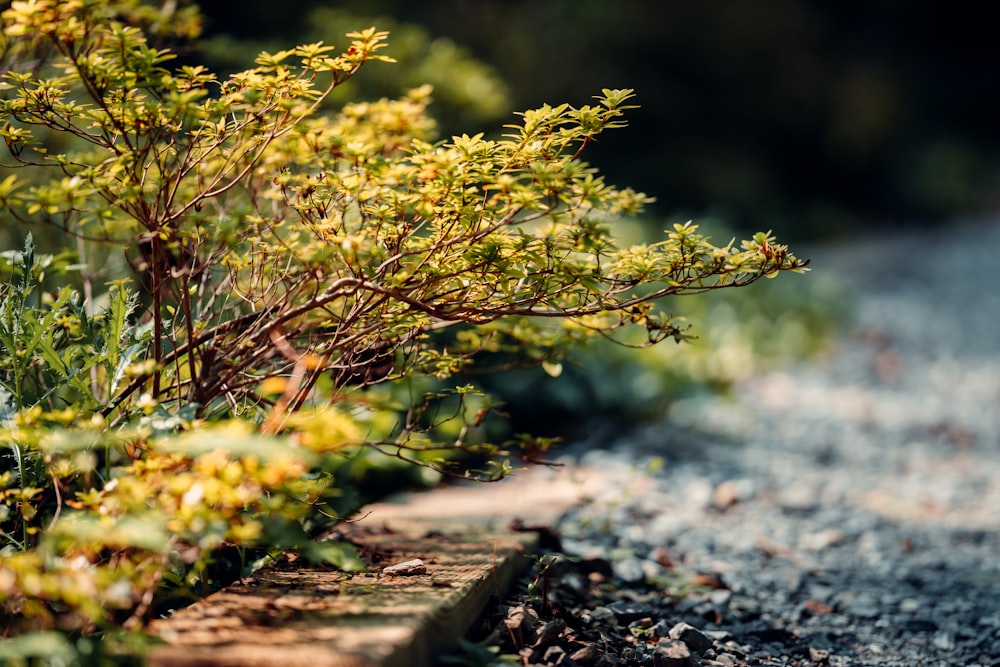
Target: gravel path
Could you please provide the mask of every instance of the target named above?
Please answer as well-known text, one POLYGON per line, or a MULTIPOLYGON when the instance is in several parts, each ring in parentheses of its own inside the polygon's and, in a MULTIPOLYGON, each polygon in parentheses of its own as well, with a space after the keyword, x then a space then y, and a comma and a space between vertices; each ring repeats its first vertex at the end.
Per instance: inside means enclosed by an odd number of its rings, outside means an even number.
POLYGON ((951 665, 1000 667, 1000 307, 1000 224, 981 225, 958 230, 926 232, 812 252, 814 273, 837 272, 853 295, 856 318, 828 360, 747 380, 729 399, 700 399, 677 405, 668 418, 603 448, 581 447, 577 462, 601 469, 611 483, 594 491, 593 501, 570 514, 558 525, 562 550, 584 560, 558 563, 537 580, 549 586, 548 604, 530 600, 508 606, 498 641, 502 652, 520 652, 523 665, 878 665, 903 667, 951 665), (663 592, 693 579, 704 585, 680 600, 663 592))

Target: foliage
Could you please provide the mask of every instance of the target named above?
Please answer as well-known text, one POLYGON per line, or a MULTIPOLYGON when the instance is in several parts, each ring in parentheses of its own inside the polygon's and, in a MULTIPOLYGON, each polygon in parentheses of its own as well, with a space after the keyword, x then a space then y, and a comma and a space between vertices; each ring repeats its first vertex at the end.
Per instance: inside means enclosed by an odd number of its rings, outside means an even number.
POLYGON ((319 113, 332 93, 371 61, 384 61, 385 34, 373 28, 351 33, 342 53, 321 42, 257 56, 256 66, 221 80, 201 66, 167 67, 175 53, 152 43, 140 26, 159 15, 142 2, 103 0, 23 0, 4 11, 3 136, 11 157, 0 191, 8 216, 26 224, 45 223, 71 238, 76 254, 37 255, 30 237, 21 252, 5 253, 7 283, 0 294, 3 471, 0 475, 0 522, 6 542, 0 582, 6 634, 55 629, 86 632, 142 624, 173 599, 209 591, 219 550, 235 549, 249 565, 277 549, 298 548, 311 558, 349 568, 360 565, 349 548, 313 539, 354 507, 374 456, 482 480, 502 477, 514 458, 539 459, 550 441, 521 435, 497 444, 486 440, 484 425, 499 406, 464 377, 471 371, 529 363, 557 374, 568 351, 588 340, 641 333, 643 346, 690 336, 683 325, 652 305, 659 298, 744 285, 806 266, 767 233, 716 247, 692 223, 676 225, 653 243, 618 248, 609 225, 649 201, 636 191, 613 188, 579 158, 603 131, 623 126, 632 91, 605 89, 592 106, 550 105, 523 112, 500 139, 464 135, 432 144, 428 88, 416 88, 401 98, 343 105, 336 113, 319 113), (127 258, 134 283, 103 260, 117 252, 127 258), (481 456, 483 470, 463 468, 458 452, 481 456))
POLYGON ((112 285, 107 294, 107 311, 96 316, 88 313, 75 290, 68 285, 43 293, 40 285, 48 273, 60 273, 80 266, 69 265, 69 254, 36 256, 33 241, 29 234, 23 251, 4 253, 10 280, 0 294, 0 343, 9 354, 0 359, 0 388, 9 400, 8 411, 18 412, 25 408, 39 408, 44 404, 54 407, 57 402, 75 404, 84 410, 94 410, 108 402, 128 376, 139 372, 132 363, 149 343, 148 331, 142 332, 128 320, 138 304, 136 296, 117 284, 112 285))
MULTIPOLYGON (((815 274, 808 280, 761 281, 738 291, 716 291, 682 298, 684 319, 697 335, 683 346, 658 345, 635 350, 645 342, 641 332, 634 331, 624 337, 625 345, 596 340, 573 350, 561 364, 559 377, 548 377, 541 369, 523 368, 484 377, 481 384, 491 395, 502 397, 510 418, 504 422, 515 430, 548 435, 592 434, 595 427, 627 428, 639 421, 658 418, 678 402, 712 392, 726 392, 742 380, 798 360, 819 357, 829 350, 835 322, 847 316, 843 292, 832 276, 815 274)), ((726 229, 713 225, 712 236, 727 238, 726 229)), ((638 220, 633 226, 641 238, 638 220)))

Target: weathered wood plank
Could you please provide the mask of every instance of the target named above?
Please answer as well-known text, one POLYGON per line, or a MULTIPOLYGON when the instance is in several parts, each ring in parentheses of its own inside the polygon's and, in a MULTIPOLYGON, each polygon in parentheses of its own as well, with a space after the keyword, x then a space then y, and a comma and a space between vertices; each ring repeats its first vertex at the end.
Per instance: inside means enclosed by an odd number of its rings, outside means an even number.
POLYGON ((315 568, 270 569, 229 587, 152 626, 168 644, 151 653, 150 665, 159 667, 429 667, 437 653, 454 645, 480 616, 490 596, 501 596, 538 545, 537 534, 510 532, 510 521, 519 518, 532 525, 552 523, 571 506, 581 501, 595 474, 581 470, 535 468, 494 484, 446 487, 429 493, 409 494, 367 507, 358 522, 349 525, 347 537, 384 556, 381 567, 419 558, 426 563, 426 574, 409 577, 380 577, 378 572, 351 575, 315 568))
POLYGON ((235 584, 153 625, 153 630, 168 644, 153 651, 148 662, 155 667, 249 666, 260 667, 307 665, 313 667, 429 667, 436 653, 454 644, 481 614, 490 596, 500 596, 525 563, 524 553, 534 550, 537 537, 529 533, 470 533, 468 526, 453 526, 448 533, 418 525, 399 532, 353 529, 348 536, 385 557, 385 566, 418 557, 426 563, 426 574, 392 577, 376 572, 352 574, 314 568, 268 569, 235 584))

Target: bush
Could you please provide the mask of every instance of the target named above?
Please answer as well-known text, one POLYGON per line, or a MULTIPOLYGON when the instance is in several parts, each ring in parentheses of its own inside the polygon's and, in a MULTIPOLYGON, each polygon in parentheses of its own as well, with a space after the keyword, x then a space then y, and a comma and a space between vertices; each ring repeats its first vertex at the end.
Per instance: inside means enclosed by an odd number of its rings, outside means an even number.
POLYGON ((166 67, 174 53, 153 41, 189 36, 195 19, 172 23, 152 8, 132 0, 15 1, 4 13, 3 136, 13 161, 0 183, 0 197, 12 219, 62 230, 73 253, 39 256, 29 236, 22 251, 5 253, 7 283, 0 294, 0 333, 6 352, 0 364, 5 471, 0 476, 0 519, 6 541, 0 579, 6 634, 137 628, 179 598, 208 591, 218 578, 220 553, 236 553, 248 568, 286 547, 348 569, 362 566, 348 547, 312 540, 323 528, 356 508, 372 461, 384 457, 444 473, 479 479, 499 479, 516 459, 539 459, 550 441, 523 436, 492 444, 484 427, 499 406, 464 378, 491 365, 535 364, 556 375, 567 352, 588 340, 642 332, 642 345, 689 337, 685 327, 652 305, 662 297, 744 285, 806 266, 764 232, 737 245, 714 246, 691 224, 676 225, 654 244, 617 248, 610 229, 616 217, 635 213, 648 200, 636 191, 611 187, 579 157, 603 131, 621 126, 632 92, 605 89, 592 106, 560 104, 523 112, 499 139, 465 135, 430 143, 429 89, 419 88, 398 99, 344 105, 336 114, 318 111, 332 92, 380 55, 387 35, 372 28, 349 34, 344 52, 319 42, 259 56, 255 67, 221 80, 200 66, 166 67), (471 470, 462 454, 473 454, 483 469, 471 470))

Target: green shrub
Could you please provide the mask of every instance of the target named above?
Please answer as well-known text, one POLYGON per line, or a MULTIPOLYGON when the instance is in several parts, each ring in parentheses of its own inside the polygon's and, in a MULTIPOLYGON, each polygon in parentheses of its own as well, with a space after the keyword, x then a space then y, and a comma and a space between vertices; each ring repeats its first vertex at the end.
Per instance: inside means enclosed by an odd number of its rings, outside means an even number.
POLYGON ((346 546, 312 541, 323 528, 356 508, 373 462, 382 457, 415 468, 481 479, 501 478, 516 459, 533 460, 550 444, 544 437, 490 443, 485 426, 499 406, 464 377, 493 365, 532 364, 557 374, 568 352, 589 340, 640 333, 642 346, 689 337, 685 327, 652 305, 660 298, 744 285, 806 266, 766 233, 721 247, 711 244, 692 224, 676 225, 655 243, 619 248, 610 229, 616 218, 640 210, 645 196, 609 186, 579 157, 603 131, 622 126, 632 91, 604 90, 593 106, 557 105, 523 112, 498 140, 469 135, 431 144, 428 89, 320 114, 325 100, 369 62, 381 60, 386 35, 372 28, 349 34, 345 51, 318 42, 259 56, 255 67, 221 80, 201 66, 167 67, 174 53, 149 41, 188 35, 194 20, 188 13, 173 32, 155 8, 132 0, 13 1, 3 15, 2 135, 10 153, 0 197, 11 220, 62 230, 73 254, 37 256, 30 237, 21 252, 6 253, 0 307, 3 469, 0 475, 0 520, 5 541, 0 587, 6 636, 52 630, 86 633, 143 626, 156 612, 216 585, 220 553, 236 553, 247 568, 288 547, 348 569, 362 565, 346 546), (483 469, 469 470, 462 453, 474 454, 483 469))

